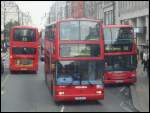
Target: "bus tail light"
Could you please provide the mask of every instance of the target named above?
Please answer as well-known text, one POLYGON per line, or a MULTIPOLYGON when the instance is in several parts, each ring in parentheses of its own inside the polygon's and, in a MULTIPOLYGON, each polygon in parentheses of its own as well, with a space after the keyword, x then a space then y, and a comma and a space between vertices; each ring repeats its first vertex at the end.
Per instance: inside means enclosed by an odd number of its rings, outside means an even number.
POLYGON ((64 93, 65 92, 61 91, 57 93, 60 95, 64 95, 64 93))
POLYGON ((96 94, 102 94, 102 91, 96 91, 96 94))

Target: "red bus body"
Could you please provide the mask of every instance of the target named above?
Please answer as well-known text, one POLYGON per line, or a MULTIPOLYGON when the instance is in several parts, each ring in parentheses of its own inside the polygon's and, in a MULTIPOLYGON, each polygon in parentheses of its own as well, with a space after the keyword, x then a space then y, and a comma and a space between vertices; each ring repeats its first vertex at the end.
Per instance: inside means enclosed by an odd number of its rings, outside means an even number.
MULTIPOLYGON (((104 64, 104 50, 103 46, 104 46, 102 29, 99 29, 100 28, 102 28, 101 23, 100 21, 85 19, 68 19, 66 20, 58 21, 54 23, 47 26, 45 30, 44 52, 45 70, 45 79, 49 89, 55 101, 64 101, 85 100, 95 100, 104 99, 104 90, 102 82, 100 83, 101 79, 98 79, 102 76, 97 74, 99 78, 97 79, 96 80, 99 80, 99 84, 94 80, 89 80, 88 82, 86 77, 95 76, 93 71, 89 72, 87 76, 85 76, 86 70, 88 68, 92 70, 93 69, 89 66, 92 65, 96 66, 100 64, 104 64), (64 39, 68 36, 66 35, 69 34, 68 38, 70 38, 79 33, 76 33, 72 35, 72 33, 76 32, 76 30, 73 30, 74 32, 68 30, 76 29, 76 23, 78 27, 78 22, 85 24, 82 21, 93 24, 99 24, 98 31, 99 34, 100 32, 99 40, 77 40, 64 39), (93 43, 92 48, 97 47, 97 46, 101 48, 96 51, 100 52, 100 55, 96 57, 81 57, 80 55, 84 55, 82 54, 78 55, 78 48, 83 49, 86 45, 87 46, 93 43), (81 72, 83 76, 82 77, 81 79, 81 72), (72 57, 77 55, 78 57, 72 57), (96 65, 96 62, 100 62, 99 64, 97 63, 96 65), (77 48, 75 49, 71 50, 73 48, 77 48), (81 45, 83 48, 80 48, 81 45), (62 39, 60 38, 63 37, 62 39), (85 67, 84 69, 82 68, 85 67)), ((103 65, 100 67, 102 68, 105 66, 103 65)), ((99 71, 96 72, 100 73, 99 71)), ((74 37, 77 38, 79 37, 74 37)))
POLYGON ((9 67, 11 72, 16 71, 32 71, 36 72, 38 69, 38 44, 39 46, 38 39, 38 29, 30 26, 16 26, 11 29, 10 38, 10 63, 9 67), (33 41, 32 39, 33 37, 33 41))
POLYGON ((103 26, 104 30, 104 34, 105 52, 105 65, 104 78, 104 82, 105 84, 109 84, 124 83, 131 84, 136 82, 136 76, 137 58, 137 51, 136 44, 134 40, 134 37, 132 27, 129 25, 105 25, 107 26, 103 26), (120 62, 123 64, 121 66, 117 68, 117 63, 120 62), (129 35, 130 37, 130 42, 127 42, 127 39, 129 35))

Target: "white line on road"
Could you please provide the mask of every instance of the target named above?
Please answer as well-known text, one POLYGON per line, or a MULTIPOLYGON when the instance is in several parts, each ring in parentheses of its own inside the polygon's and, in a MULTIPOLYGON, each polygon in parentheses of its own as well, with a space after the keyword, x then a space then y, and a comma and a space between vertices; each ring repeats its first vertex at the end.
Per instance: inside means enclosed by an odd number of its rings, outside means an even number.
POLYGON ((64 105, 63 105, 60 112, 64 112, 64 105))
POLYGON ((1 95, 4 95, 4 90, 1 90, 1 95))
POLYGON ((121 102, 120 104, 120 108, 121 106, 125 111, 129 112, 133 112, 133 111, 126 107, 125 106, 124 104, 123 106, 124 102, 121 102))
POLYGON ((3 75, 6 76, 4 80, 1 84, 1 89, 4 87, 10 75, 3 75))
POLYGON ((121 92, 126 88, 124 87, 120 89, 120 93, 121 92))

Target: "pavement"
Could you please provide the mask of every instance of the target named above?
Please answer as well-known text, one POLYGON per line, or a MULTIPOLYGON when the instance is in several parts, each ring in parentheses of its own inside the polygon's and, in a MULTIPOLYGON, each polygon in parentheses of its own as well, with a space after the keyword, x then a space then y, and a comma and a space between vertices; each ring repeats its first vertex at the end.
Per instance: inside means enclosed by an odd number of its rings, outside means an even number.
POLYGON ((147 71, 143 72, 143 65, 141 65, 140 61, 137 67, 137 82, 133 85, 131 85, 130 89, 131 87, 131 91, 132 99, 133 104, 138 111, 143 112, 149 112, 149 77, 148 79, 149 74, 148 76, 146 72, 147 71))

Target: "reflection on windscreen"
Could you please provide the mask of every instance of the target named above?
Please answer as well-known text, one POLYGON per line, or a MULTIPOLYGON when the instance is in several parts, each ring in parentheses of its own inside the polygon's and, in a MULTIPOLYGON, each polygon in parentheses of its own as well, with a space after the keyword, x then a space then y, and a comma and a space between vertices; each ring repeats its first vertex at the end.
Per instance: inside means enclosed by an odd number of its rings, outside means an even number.
POLYGON ((61 47, 61 57, 96 57, 100 56, 100 48, 98 44, 62 44, 61 47))
POLYGON ((100 27, 98 23, 97 22, 87 21, 69 21, 65 22, 62 22, 60 25, 60 40, 99 40, 100 36, 100 27))
POLYGON ((36 32, 32 29, 15 29, 14 37, 14 41, 19 41, 28 42, 32 42, 36 40, 35 33, 36 32))
POLYGON ((136 56, 126 55, 115 55, 111 56, 105 56, 105 70, 108 71, 127 71, 136 69, 137 61, 137 60, 136 56))
POLYGON ((133 42, 133 29, 131 28, 105 28, 104 31, 104 36, 105 48, 105 52, 110 52, 125 51, 131 51, 133 42))
POLYGON ((57 66, 57 84, 65 84, 63 85, 68 84, 79 85, 80 83, 83 84, 102 84, 101 78, 102 76, 101 77, 101 72, 103 71, 101 67, 103 66, 101 65, 100 61, 60 61, 59 63, 58 61, 56 68, 57 66))

